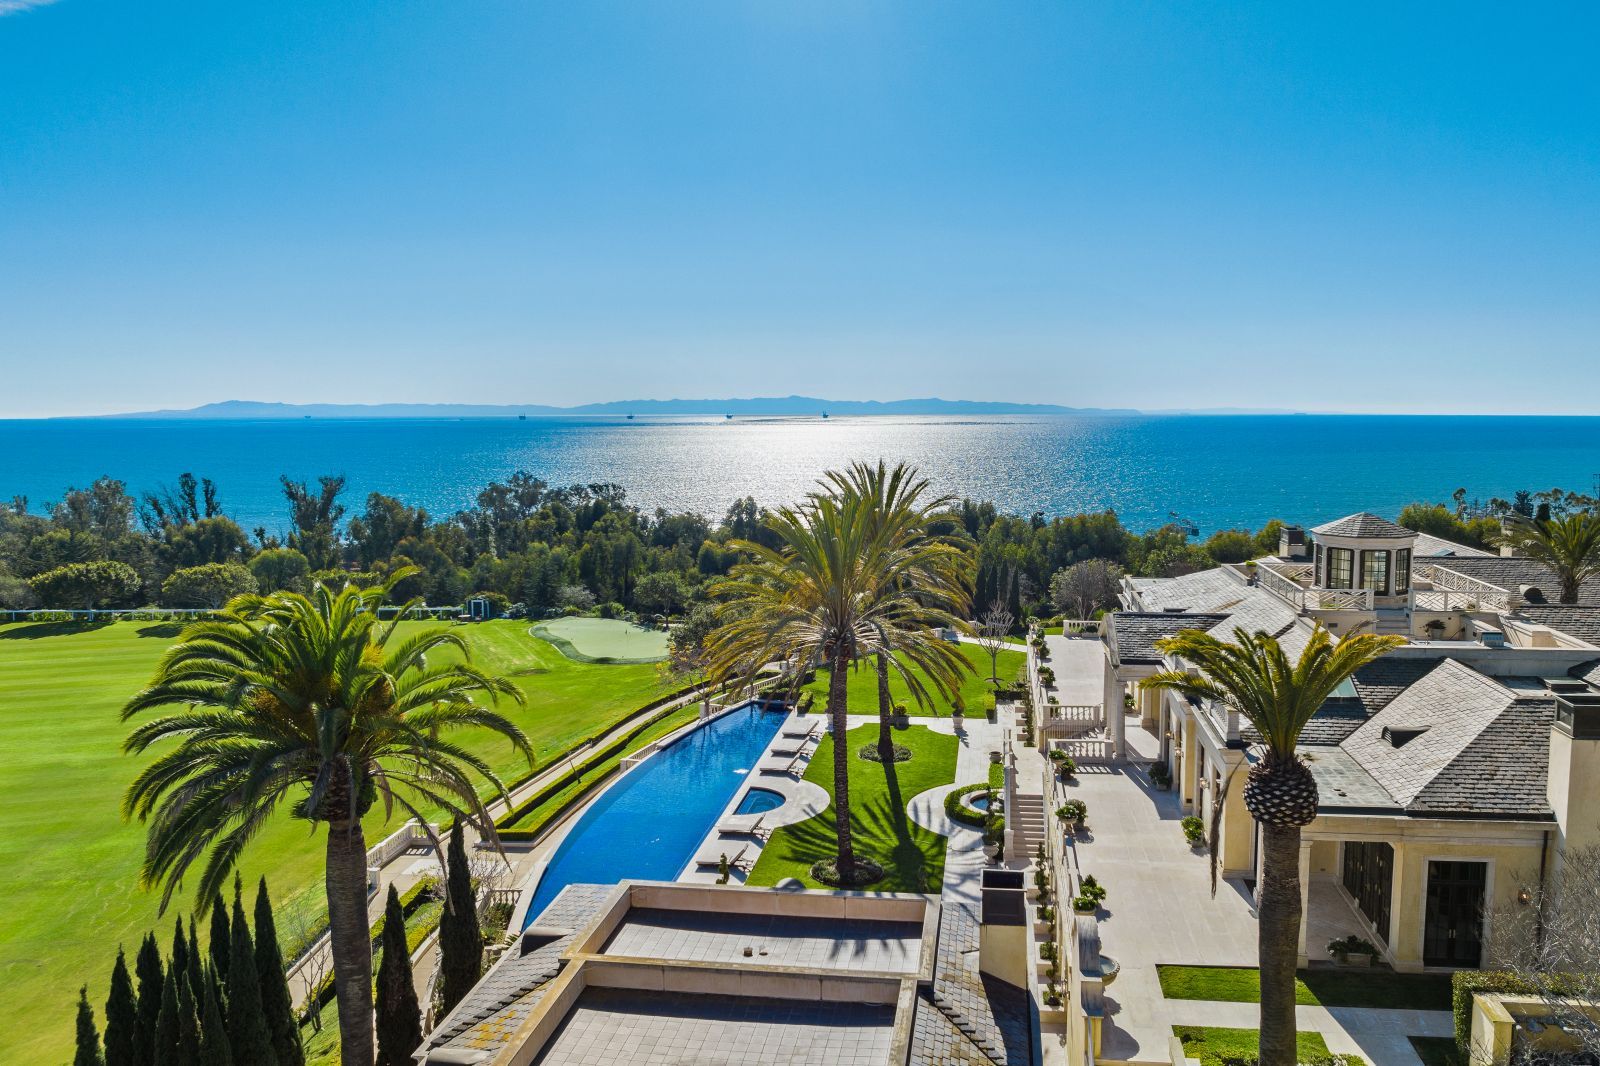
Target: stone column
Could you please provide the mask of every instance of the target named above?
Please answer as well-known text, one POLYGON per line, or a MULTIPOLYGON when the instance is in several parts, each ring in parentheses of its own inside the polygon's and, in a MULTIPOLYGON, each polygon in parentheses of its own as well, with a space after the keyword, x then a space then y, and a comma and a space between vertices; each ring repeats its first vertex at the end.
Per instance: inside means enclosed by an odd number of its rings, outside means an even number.
POLYGON ((1117 678, 1115 670, 1108 657, 1102 663, 1103 677, 1103 712, 1106 719, 1106 725, 1113 749, 1113 757, 1118 760, 1125 759, 1127 753, 1125 732, 1126 720, 1124 701, 1124 686, 1117 678))
POLYGON ((1301 917, 1298 942, 1298 966, 1303 967, 1308 966, 1308 930, 1310 918, 1310 898, 1311 856, 1312 842, 1302 837, 1299 855, 1299 874, 1301 901, 1301 917))

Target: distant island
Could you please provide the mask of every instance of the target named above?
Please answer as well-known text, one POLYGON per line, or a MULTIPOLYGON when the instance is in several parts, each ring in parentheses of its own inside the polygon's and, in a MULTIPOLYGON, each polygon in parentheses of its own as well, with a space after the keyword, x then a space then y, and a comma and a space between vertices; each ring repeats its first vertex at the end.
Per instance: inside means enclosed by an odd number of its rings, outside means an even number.
POLYGON ((499 419, 525 417, 602 416, 792 416, 973 415, 1058 415, 1133 416, 1152 413, 1176 414, 1241 413, 1284 414, 1288 411, 1216 411, 1149 412, 1117 408, 1078 408, 1052 404, 957 400, 930 398, 884 401, 834 400, 803 396, 779 397, 608 401, 564 407, 538 404, 478 404, 410 403, 352 404, 323 403, 299 404, 243 400, 217 402, 186 409, 170 409, 97 416, 101 418, 196 420, 354 419, 499 419))

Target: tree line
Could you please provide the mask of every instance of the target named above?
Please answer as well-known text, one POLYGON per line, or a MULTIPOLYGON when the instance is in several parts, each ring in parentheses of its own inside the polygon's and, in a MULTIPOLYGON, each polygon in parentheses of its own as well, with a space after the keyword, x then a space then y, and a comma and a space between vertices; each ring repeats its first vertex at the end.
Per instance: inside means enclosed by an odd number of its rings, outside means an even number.
MULTIPOLYGON (((284 531, 245 530, 228 515, 213 481, 185 473, 174 486, 135 498, 121 481, 105 476, 36 512, 22 496, 0 509, 0 608, 107 609, 150 605, 215 609, 242 592, 303 591, 319 578, 334 576, 373 584, 406 567, 418 568, 396 591, 396 597, 449 606, 483 594, 498 608, 541 617, 562 612, 634 613, 646 617, 682 615, 701 602, 706 582, 723 576, 744 557, 734 542, 772 543, 768 510, 749 497, 733 501, 717 521, 695 513, 639 508, 617 484, 554 486, 526 472, 485 486, 472 507, 442 517, 383 493, 369 493, 359 512, 346 510, 344 478, 328 475, 310 483, 283 477, 284 531)), ((1020 624, 1033 615, 1057 613, 1049 592, 1052 575, 1078 561, 1102 558, 1133 574, 1168 576, 1248 557, 1277 542, 1276 522, 1259 532, 1224 529, 1199 542, 1174 525, 1137 535, 1112 511, 1048 518, 1000 513, 992 503, 962 499, 941 521, 941 532, 962 539, 978 557, 978 602, 1006 601, 1020 624)))

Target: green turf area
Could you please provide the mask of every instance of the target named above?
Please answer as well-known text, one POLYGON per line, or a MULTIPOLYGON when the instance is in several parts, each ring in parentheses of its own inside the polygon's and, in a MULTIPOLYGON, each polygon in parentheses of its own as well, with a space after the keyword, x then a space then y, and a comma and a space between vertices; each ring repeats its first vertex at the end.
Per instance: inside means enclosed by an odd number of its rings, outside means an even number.
MULTIPOLYGON (((1199 1060, 1203 1066, 1219 1066, 1226 1059, 1244 1058, 1255 1059, 1259 1052, 1259 1030, 1214 1027, 1174 1026, 1173 1031, 1179 1037, 1188 1056, 1199 1060)), ((1297 1034, 1297 1058, 1301 1063, 1328 1057, 1330 1053, 1322 1036, 1314 1031, 1302 1031, 1297 1034)))
POLYGON ((623 620, 586 617, 566 617, 539 623, 533 627, 533 633, 552 644, 570 658, 582 662, 640 663, 661 661, 668 654, 668 634, 663 630, 640 626, 623 620))
MULTIPOLYGON (((0 1030, 0 1061, 52 1062, 70 1059, 75 991, 84 982, 99 1016, 118 942, 132 951, 156 919, 157 897, 137 887, 144 827, 123 822, 118 811, 123 791, 143 764, 119 751, 130 726, 117 719, 121 704, 149 680, 159 656, 171 643, 176 630, 163 624, 128 622, 87 629, 47 623, 0 626, 0 806, 7 824, 0 836, 0 868, 26 873, 11 879, 0 917, 0 987, 7 989, 9 1008, 31 1023, 0 1030)), ((527 707, 501 706, 528 733, 541 761, 614 723, 661 692, 654 666, 588 665, 574 662, 527 634, 526 623, 494 622, 460 628, 480 669, 508 675, 528 697, 527 707)), ((285 816, 266 827, 247 851, 243 872, 247 885, 266 872, 278 907, 280 939, 291 939, 295 910, 321 911, 322 838, 285 816)), ((526 764, 501 737, 484 733, 462 739, 507 777, 527 773, 526 764)), ((377 814, 368 823, 368 841, 375 844, 387 831, 377 814)), ((170 937, 171 912, 159 925, 163 942, 170 937)), ((191 901, 180 895, 174 905, 186 913, 191 901)))
POLYGON ((1408 1039, 1424 1066, 1465 1066, 1454 1038, 1444 1037, 1409 1036, 1408 1039))
MULTIPOLYGON (((1448 974, 1401 974, 1379 969, 1319 969, 1299 971, 1296 987, 1296 1000, 1298 1004, 1331 1007, 1386 1007, 1417 1010, 1451 1010, 1451 980, 1448 974)), ((1236 1002, 1260 1002, 1259 970, 1251 967, 1189 966, 1161 965, 1157 968, 1163 994, 1168 998, 1236 1002)))
MULTIPOLYGON (((961 644, 959 650, 972 666, 972 672, 964 676, 960 692, 968 714, 976 717, 985 713, 994 687, 989 683, 990 661, 988 653, 976 644, 961 644)), ((878 703, 876 670, 871 661, 863 660, 851 669, 847 684, 847 705, 850 714, 878 714, 878 703)), ((908 714, 915 716, 949 716, 950 702, 936 697, 932 710, 921 709, 913 702, 903 679, 896 674, 891 674, 890 683, 891 700, 906 707, 908 714)), ((1001 651, 998 660, 998 675, 1006 685, 1011 685, 1024 665, 1025 653, 1018 651, 1001 651)), ((813 682, 801 691, 813 695, 815 709, 825 709, 830 670, 820 669, 813 682)))
MULTIPOLYGON (((910 761, 886 765, 858 758, 853 753, 863 744, 876 741, 877 725, 866 725, 848 732, 845 750, 848 757, 854 843, 857 854, 881 863, 888 874, 870 888, 882 891, 937 892, 942 882, 947 838, 915 825, 906 815, 906 804, 916 794, 954 781, 959 742, 953 735, 934 732, 923 725, 897 731, 894 739, 914 751, 910 761)), ((797 877, 809 887, 823 887, 809 875, 812 862, 837 855, 836 812, 831 804, 824 812, 803 822, 774 830, 746 883, 753 885, 772 885, 787 877, 797 877)), ((833 794, 833 737, 823 738, 804 776, 833 794)))

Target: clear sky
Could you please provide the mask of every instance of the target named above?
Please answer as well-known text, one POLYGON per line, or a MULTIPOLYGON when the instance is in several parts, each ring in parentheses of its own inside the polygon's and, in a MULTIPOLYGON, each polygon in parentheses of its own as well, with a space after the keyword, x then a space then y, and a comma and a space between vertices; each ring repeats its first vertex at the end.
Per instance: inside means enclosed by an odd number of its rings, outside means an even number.
POLYGON ((953 397, 1153 408, 1235 406, 1322 410, 1600 412, 1600 18, 1594 5, 971 2, 536 2, 529 0, 172 3, 161 0, 0 0, 0 417, 132 410, 224 400, 542 402, 806 393, 835 398, 953 397))

